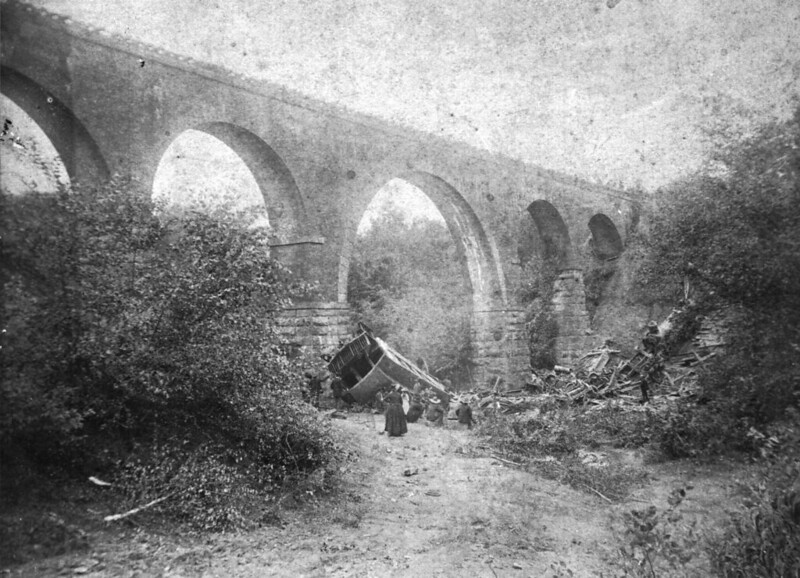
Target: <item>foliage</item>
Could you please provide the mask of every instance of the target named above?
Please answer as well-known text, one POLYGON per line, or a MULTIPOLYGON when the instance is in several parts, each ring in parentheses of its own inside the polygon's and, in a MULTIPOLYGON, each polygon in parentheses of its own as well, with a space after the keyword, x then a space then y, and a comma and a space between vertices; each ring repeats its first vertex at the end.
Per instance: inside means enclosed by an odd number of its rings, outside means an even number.
POLYGON ((746 577, 793 576, 800 575, 800 456, 797 451, 800 446, 800 431, 797 427, 799 415, 793 410, 790 421, 773 431, 774 435, 754 434, 767 461, 755 481, 745 487, 747 498, 744 503, 731 517, 724 534, 710 545, 715 572, 722 577, 746 577))
MULTIPOLYGON (((325 428, 296 399, 301 380, 272 328, 271 312, 303 290, 280 264, 269 258, 265 229, 243 229, 222 210, 212 215, 187 213, 178 218, 155 219, 148 198, 131 183, 118 180, 96 189, 78 188, 48 195, 3 196, 3 270, 4 299, 0 433, 4 455, 22 457, 30 462, 85 472, 112 468, 134 448, 161 440, 206 445, 209 465, 224 458, 223 448, 238 448, 261 468, 263 482, 277 483, 293 472, 314 470, 332 456, 335 448, 325 428)), ((227 465, 207 470, 225 478, 227 465)))
POLYGON ((617 269, 618 261, 614 260, 609 261, 596 259, 592 261, 592 266, 584 271, 583 275, 587 313, 592 319, 602 298, 604 290, 615 273, 617 269))
POLYGON ((755 384, 752 377, 741 374, 750 368, 743 368, 740 359, 726 358, 712 364, 703 371, 699 380, 700 388, 698 395, 699 402, 693 399, 682 399, 665 415, 659 441, 661 449, 666 456, 676 458, 725 455, 734 452, 752 452, 758 449, 754 439, 749 434, 751 430, 764 424, 766 416, 762 410, 763 403, 769 399, 759 395, 760 387, 755 384))
POLYGON ((662 192, 659 201, 658 218, 654 220, 652 235, 655 253, 654 274, 681 278, 686 274, 700 293, 757 309, 767 304, 781 308, 797 305, 797 289, 800 285, 800 211, 797 206, 800 178, 800 126, 797 119, 789 124, 765 126, 758 135, 726 153, 724 159, 728 171, 721 176, 700 175, 679 183, 662 192))
POLYGON ((714 169, 679 183, 662 192, 652 230, 647 282, 658 283, 670 278, 678 299, 682 279, 692 288, 693 315, 721 309, 733 312, 724 359, 699 376, 700 404, 683 403, 679 412, 670 416, 662 446, 669 455, 678 456, 720 452, 723 448, 753 450, 748 431, 782 418, 786 409, 800 405, 800 369, 797 352, 800 348, 800 110, 793 121, 765 126, 754 137, 734 143, 716 156, 714 169))
POLYGON ((575 417, 576 425, 582 430, 586 444, 590 446, 602 439, 616 448, 640 448, 657 439, 661 430, 662 417, 648 406, 633 408, 609 400, 599 409, 594 409, 582 413, 575 417))
POLYGON ((557 267, 555 259, 530 260, 523 268, 523 278, 519 295, 520 302, 526 307, 526 328, 528 337, 531 367, 535 369, 552 369, 556 363, 555 351, 558 334, 558 325, 552 310, 552 302, 555 282, 557 278, 557 267))
POLYGON ((358 318, 372 328, 376 334, 413 360, 423 358, 432 372, 441 379, 448 378, 456 385, 470 382, 472 292, 466 274, 465 259, 445 226, 437 222, 425 220, 407 222, 397 209, 387 208, 374 220, 370 229, 358 239, 351 262, 348 283, 348 298, 358 318))
POLYGON ((556 363, 555 351, 558 334, 558 324, 548 305, 532 313, 532 317, 526 325, 529 338, 530 364, 532 368, 552 370, 556 363))
POLYGON ((629 576, 645 578, 653 578, 657 576, 672 575, 678 572, 688 576, 687 567, 697 553, 698 536, 695 529, 696 520, 687 521, 678 509, 691 485, 674 489, 668 499, 669 508, 660 511, 656 506, 625 512, 623 516, 625 527, 624 533, 626 544, 620 548, 620 558, 623 572, 620 576, 629 576))
POLYGON ((596 466, 586 461, 583 448, 597 448, 598 424, 604 421, 602 417, 593 415, 578 408, 561 408, 551 411, 534 414, 498 415, 479 422, 478 432, 492 448, 512 460, 524 463, 535 462, 536 472, 582 491, 589 491, 615 501, 623 500, 632 486, 642 481, 642 473, 632 468, 620 466, 596 466))
POLYGON ((728 312, 729 332, 724 354, 699 374, 697 398, 678 401, 677 407, 667 415, 660 434, 660 447, 669 457, 714 456, 739 450, 774 461, 749 488, 750 499, 731 517, 725 535, 709 545, 716 571, 721 576, 789 576, 798 574, 798 513, 797 408, 800 403, 800 369, 797 352, 800 348, 800 159, 800 109, 792 121, 765 126, 748 138, 739 140, 718 151, 707 170, 662 192, 652 230, 644 286, 674 288, 674 299, 682 298, 681 280, 692 289, 689 317, 720 310, 728 312))

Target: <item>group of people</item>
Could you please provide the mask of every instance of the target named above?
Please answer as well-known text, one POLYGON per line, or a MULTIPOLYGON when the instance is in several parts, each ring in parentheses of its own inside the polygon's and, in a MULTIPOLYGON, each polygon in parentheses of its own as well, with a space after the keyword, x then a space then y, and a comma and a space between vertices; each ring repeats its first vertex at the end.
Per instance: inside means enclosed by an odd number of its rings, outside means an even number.
MULTIPOLYGON (((392 391, 383 398, 386 405, 385 416, 385 426, 384 431, 391 437, 401 436, 408 432, 407 423, 416 423, 424 414, 426 419, 434 425, 443 426, 448 415, 450 406, 449 402, 436 399, 429 402, 426 408, 419 393, 412 393, 408 405, 408 410, 404 409, 403 398, 400 385, 396 385, 392 391)), ((466 401, 461 400, 456 412, 459 424, 471 429, 474 422, 472 410, 466 401)))

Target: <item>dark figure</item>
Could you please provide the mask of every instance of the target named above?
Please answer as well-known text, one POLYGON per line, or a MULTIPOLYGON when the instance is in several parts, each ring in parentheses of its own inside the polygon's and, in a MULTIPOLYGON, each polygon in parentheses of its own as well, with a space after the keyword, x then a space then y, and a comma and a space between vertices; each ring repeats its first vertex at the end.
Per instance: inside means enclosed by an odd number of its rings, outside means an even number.
POLYGON ((338 377, 334 377, 331 382, 331 390, 333 396, 336 401, 337 409, 339 408, 340 402, 344 402, 348 404, 352 403, 347 399, 351 395, 347 392, 347 388, 345 384, 342 379, 338 377))
POLYGON ((425 409, 425 408, 418 396, 414 395, 412 397, 406 417, 408 423, 416 423, 423 414, 425 409))
POLYGON ((400 436, 407 433, 407 423, 406 416, 403 409, 401 393, 396 390, 390 393, 384 398, 384 402, 388 405, 385 414, 385 430, 389 436, 400 436))
POLYGON ((435 425, 443 425, 444 415, 445 415, 443 406, 439 400, 434 401, 436 402, 430 402, 428 405, 426 415, 426 419, 431 422, 435 425))
POLYGON ((306 372, 305 376, 308 380, 307 390, 308 394, 308 399, 306 400, 315 407, 319 407, 319 399, 322 392, 322 384, 324 380, 320 375, 306 372))
POLYGON ((443 415, 442 419, 438 424, 446 427, 448 422, 446 421, 449 419, 450 411, 450 403, 449 399, 441 401, 441 406, 443 415))
POLYGON ((653 320, 648 324, 647 331, 642 340, 642 350, 648 357, 642 366, 640 387, 642 396, 641 403, 649 403, 649 390, 650 386, 658 381, 664 368, 663 340, 659 332, 658 326, 653 320))
POLYGON ((456 416, 457 414, 459 424, 467 426, 467 429, 472 429, 473 419, 473 415, 471 407, 465 401, 461 401, 460 405, 456 411, 456 416))

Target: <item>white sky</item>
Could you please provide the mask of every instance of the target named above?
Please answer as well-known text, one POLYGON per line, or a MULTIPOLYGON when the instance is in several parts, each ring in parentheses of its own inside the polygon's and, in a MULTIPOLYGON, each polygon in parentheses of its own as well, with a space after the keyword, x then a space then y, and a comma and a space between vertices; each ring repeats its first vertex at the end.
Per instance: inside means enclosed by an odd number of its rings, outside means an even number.
POLYGON ((703 131, 726 123, 748 128, 750 121, 789 117, 800 82, 800 3, 795 0, 497 0, 381 0, 225 0, 31 0, 36 4, 121 34, 294 88, 309 95, 389 120, 602 183, 644 186, 649 191, 699 166, 708 150, 703 131))
POLYGON ((0 122, 3 126, 3 133, 0 137, 0 179, 4 191, 13 194, 22 194, 30 190, 36 190, 40 192, 56 192, 59 184, 66 185, 70 183, 67 171, 56 150, 39 126, 11 100, 0 94, 0 122))
POLYGON ((407 225, 415 220, 430 220, 439 222, 444 225, 445 221, 433 202, 427 196, 424 192, 415 186, 401 179, 397 178, 391 180, 378 191, 368 206, 359 224, 357 235, 364 235, 372 228, 374 220, 380 216, 384 209, 397 208, 404 217, 407 225))

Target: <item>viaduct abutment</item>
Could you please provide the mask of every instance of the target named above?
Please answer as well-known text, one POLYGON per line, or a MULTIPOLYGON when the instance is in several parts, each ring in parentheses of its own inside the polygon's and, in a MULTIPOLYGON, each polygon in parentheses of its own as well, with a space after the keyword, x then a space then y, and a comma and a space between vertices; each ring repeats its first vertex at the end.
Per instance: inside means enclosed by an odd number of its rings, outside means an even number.
POLYGON ((274 255, 320 289, 317 303, 299 305, 282 315, 282 328, 309 347, 330 348, 347 336, 347 276, 357 227, 370 200, 390 179, 401 178, 421 189, 437 206, 464 255, 473 293, 473 335, 477 386, 502 379, 505 384, 518 383, 528 366, 524 308, 518 299, 526 260, 554 259, 560 272, 553 303, 560 324, 558 360, 566 361, 586 344, 587 322, 581 272, 590 258, 615 258, 623 249, 636 212, 636 203, 619 192, 515 160, 396 125, 298 94, 288 89, 105 32, 14 0, 2 3, 2 92, 39 123, 62 157, 73 181, 98 181, 112 174, 128 174, 150 187, 167 147, 186 130, 202 130, 223 141, 240 156, 257 180, 275 233, 274 255))

